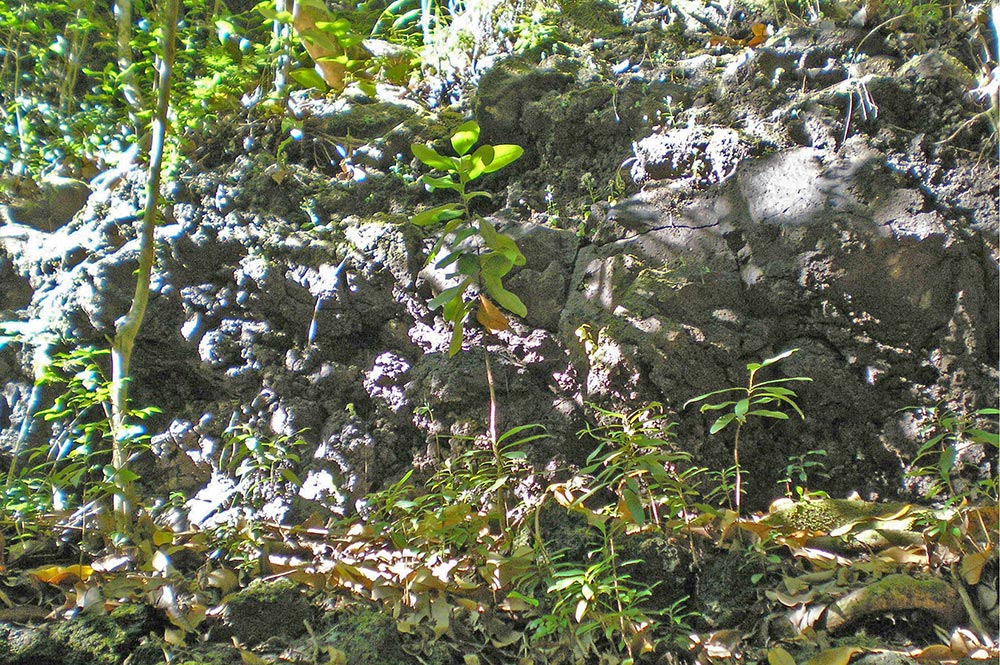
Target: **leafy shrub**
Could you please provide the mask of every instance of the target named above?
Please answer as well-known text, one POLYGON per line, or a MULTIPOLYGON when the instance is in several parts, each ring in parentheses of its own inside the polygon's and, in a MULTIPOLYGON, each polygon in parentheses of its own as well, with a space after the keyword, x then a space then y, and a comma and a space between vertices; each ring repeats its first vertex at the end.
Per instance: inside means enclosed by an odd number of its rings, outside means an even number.
POLYGON ((411 147, 414 155, 427 166, 448 173, 446 177, 421 176, 420 181, 431 190, 452 190, 459 196, 460 202, 440 205, 413 216, 410 221, 419 226, 445 223, 438 239, 427 259, 427 263, 433 262, 446 242, 450 242, 451 251, 435 262, 435 268, 442 269, 454 266, 456 271, 449 276, 460 280, 457 285, 445 289, 428 303, 431 309, 442 308, 445 319, 453 324, 453 334, 449 349, 449 355, 455 355, 461 348, 466 320, 473 309, 477 309, 477 320, 490 331, 507 329, 507 318, 495 308, 490 298, 509 311, 523 318, 527 313, 527 308, 517 296, 504 288, 502 279, 516 266, 524 265, 525 258, 511 238, 495 229, 490 221, 475 215, 471 208, 472 201, 480 197, 490 198, 490 193, 480 190, 467 191, 467 186, 482 176, 498 170, 522 157, 523 149, 515 145, 483 145, 470 154, 470 150, 478 141, 480 130, 478 123, 469 121, 456 128, 451 137, 451 144, 457 157, 443 157, 430 146, 415 144, 411 147), (465 297, 470 288, 478 289, 478 309, 474 301, 467 301, 465 297), (464 243, 472 238, 476 238, 472 246, 464 243))

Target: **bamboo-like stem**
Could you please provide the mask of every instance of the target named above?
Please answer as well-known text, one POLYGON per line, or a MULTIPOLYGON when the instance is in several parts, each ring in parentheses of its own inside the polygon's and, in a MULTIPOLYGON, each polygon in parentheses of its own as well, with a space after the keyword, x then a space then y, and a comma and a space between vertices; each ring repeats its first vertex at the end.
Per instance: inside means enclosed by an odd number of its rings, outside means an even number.
MULTIPOLYGON (((129 106, 133 122, 135 121, 135 113, 143 108, 142 96, 136 81, 131 45, 132 27, 132 0, 115 0, 113 9, 117 24, 116 44, 117 48, 117 62, 122 82, 123 95, 129 106)), ((170 31, 176 30, 176 20, 170 31)), ((171 11, 167 6, 167 12, 171 11)))
MULTIPOLYGON (((135 292, 129 311, 117 322, 115 335, 111 345, 112 369, 111 401, 112 405, 112 467, 118 475, 126 467, 129 453, 127 446, 128 383, 133 349, 148 303, 152 270, 155 259, 155 228, 157 219, 159 191, 168 117, 171 76, 175 52, 176 29, 179 10, 179 0, 167 0, 163 20, 163 42, 159 68, 156 111, 152 124, 149 172, 146 189, 146 201, 139 243, 139 265, 135 292)), ((131 509, 129 500, 131 482, 126 481, 118 483, 114 497, 114 510, 121 527, 126 526, 131 509)))

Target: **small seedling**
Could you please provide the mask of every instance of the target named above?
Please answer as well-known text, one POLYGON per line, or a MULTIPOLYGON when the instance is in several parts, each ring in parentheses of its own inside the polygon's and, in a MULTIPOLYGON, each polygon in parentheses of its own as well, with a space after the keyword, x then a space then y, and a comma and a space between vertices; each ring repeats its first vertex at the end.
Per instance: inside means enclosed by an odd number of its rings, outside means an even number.
POLYGON ((527 308, 516 295, 504 288, 502 280, 516 266, 524 265, 525 258, 511 237, 497 231, 489 221, 472 214, 470 202, 479 197, 490 198, 490 193, 479 190, 467 191, 469 183, 488 173, 493 173, 521 157, 524 149, 515 145, 482 145, 470 154, 479 137, 481 127, 473 120, 457 127, 450 138, 457 157, 444 157, 427 145, 414 144, 410 147, 418 160, 430 167, 448 173, 443 177, 424 175, 419 180, 431 190, 452 190, 458 194, 460 201, 437 206, 413 216, 411 222, 421 227, 444 222, 443 229, 428 258, 428 263, 433 262, 449 237, 452 250, 434 264, 440 270, 454 265, 455 271, 451 276, 460 280, 458 284, 444 290, 429 302, 430 309, 442 308, 444 318, 453 324, 453 333, 448 354, 454 356, 461 348, 467 316, 476 308, 476 319, 491 332, 507 329, 507 317, 492 302, 519 316, 526 316, 527 308), (467 300, 466 295, 471 287, 478 287, 480 297, 467 300), (477 241, 470 244, 465 242, 474 236, 477 241))
POLYGON ((718 390, 700 395, 689 400, 684 405, 685 409, 690 404, 704 401, 710 397, 731 393, 743 394, 740 398, 716 403, 704 403, 700 408, 701 413, 731 409, 717 418, 710 428, 710 434, 717 434, 735 421, 736 431, 734 438, 734 463, 736 471, 735 498, 735 510, 739 515, 742 501, 742 477, 739 456, 739 445, 741 431, 751 417, 769 418, 783 420, 788 420, 788 413, 774 409, 783 404, 789 407, 804 419, 804 414, 796 403, 797 393, 782 385, 793 382, 809 382, 813 379, 806 377, 791 377, 758 382, 757 374, 761 369, 778 362, 794 354, 799 349, 792 349, 758 363, 749 363, 746 367, 749 373, 748 383, 746 387, 735 387, 718 390))

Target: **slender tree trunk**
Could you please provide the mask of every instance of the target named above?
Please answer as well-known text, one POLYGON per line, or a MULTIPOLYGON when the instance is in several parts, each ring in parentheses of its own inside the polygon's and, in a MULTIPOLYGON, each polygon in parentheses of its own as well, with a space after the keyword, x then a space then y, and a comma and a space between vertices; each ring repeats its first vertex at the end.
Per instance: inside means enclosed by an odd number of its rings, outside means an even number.
POLYGON ((129 435, 127 426, 128 402, 128 383, 133 349, 148 303, 152 269, 155 258, 154 235, 158 212, 159 188, 168 117, 171 74, 175 52, 176 29, 179 9, 179 0, 166 0, 163 19, 162 54, 159 63, 156 112, 152 124, 152 139, 145 207, 139 244, 139 263, 136 287, 132 303, 126 315, 117 322, 115 335, 111 345, 112 367, 112 465, 117 475, 117 487, 114 500, 114 509, 121 527, 127 525, 130 511, 130 481, 121 474, 127 468, 129 435))
POLYGON ((114 0, 114 12, 117 22, 117 54, 118 66, 122 81, 122 90, 126 101, 133 112, 143 109, 142 95, 136 83, 136 79, 133 67, 134 63, 131 50, 132 22, 132 0, 114 0))
POLYGON ((83 9, 78 9, 73 20, 69 24, 66 31, 70 38, 64 58, 64 77, 60 97, 60 107, 64 115, 69 116, 76 108, 77 101, 74 92, 82 65, 82 56, 88 40, 90 29, 81 27, 85 15, 83 9))
MULTIPOLYGON (((290 26, 275 20, 272 27, 274 43, 280 51, 276 61, 274 87, 274 92, 277 99, 284 100, 288 83, 288 72, 290 68, 290 56, 288 52, 288 44, 290 36, 290 26)), ((275 10, 279 13, 290 10, 290 0, 275 0, 275 10)))

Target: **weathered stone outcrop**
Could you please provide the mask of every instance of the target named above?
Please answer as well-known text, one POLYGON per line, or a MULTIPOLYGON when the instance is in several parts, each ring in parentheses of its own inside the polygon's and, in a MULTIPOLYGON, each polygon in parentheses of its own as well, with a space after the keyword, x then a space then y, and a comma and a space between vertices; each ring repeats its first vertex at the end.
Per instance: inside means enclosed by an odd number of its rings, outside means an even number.
MULTIPOLYGON (((961 412, 997 402, 996 156, 964 152, 990 139, 982 124, 960 125, 972 113, 962 68, 909 57, 903 46, 857 47, 858 33, 821 27, 783 30, 757 51, 705 54, 672 62, 638 60, 624 69, 561 56, 529 69, 521 63, 501 63, 483 79, 476 105, 486 140, 524 144, 525 162, 485 182, 500 192, 492 220, 516 238, 528 261, 507 282, 526 301, 529 316, 495 338, 470 330, 467 353, 447 359, 447 326, 425 303, 440 285, 423 264, 431 240, 406 222, 408 212, 443 200, 421 191, 399 150, 410 141, 437 139, 448 129, 406 119, 398 104, 381 112, 372 104, 355 117, 379 150, 356 149, 357 160, 338 180, 288 164, 279 169, 263 151, 215 162, 212 171, 183 177, 174 187, 160 241, 153 297, 135 354, 135 398, 165 410, 151 425, 159 463, 184 472, 166 472, 150 458, 143 474, 192 493, 210 481, 221 493, 242 491, 218 465, 226 431, 243 424, 272 436, 303 437, 303 493, 276 489, 268 503, 277 516, 322 505, 349 511, 356 496, 438 455, 450 435, 482 432, 488 399, 481 344, 493 354, 503 427, 540 421, 553 436, 530 451, 536 461, 585 459, 589 444, 577 438, 588 402, 620 410, 659 400, 680 423, 678 440, 703 465, 725 469, 731 462, 731 439, 707 436, 708 418, 680 408, 692 395, 745 382, 745 364, 789 348, 802 349, 773 374, 813 378, 798 388, 806 420, 747 426, 741 447, 752 502, 767 505, 788 456, 824 448, 830 479, 815 487, 885 497, 904 492, 902 457, 913 456, 916 431, 900 407, 941 402, 961 412), (942 110, 941 126, 914 111, 913 98, 942 110), (858 117, 865 89, 882 114, 858 117)), ((0 355, 7 418, 0 418, 0 442, 7 451, 21 439, 31 410, 32 350, 47 340, 102 344, 130 299, 142 174, 132 171, 114 191, 91 195, 86 212, 50 232, 11 223, 0 229, 0 286, 5 319, 31 322, 23 351, 9 345, 0 355)), ((353 135, 350 103, 328 112, 311 105, 306 128, 353 135)), ((989 457, 970 449, 964 460, 972 475, 996 474, 989 457)), ((217 495, 199 497, 202 519, 226 503, 217 495)))

